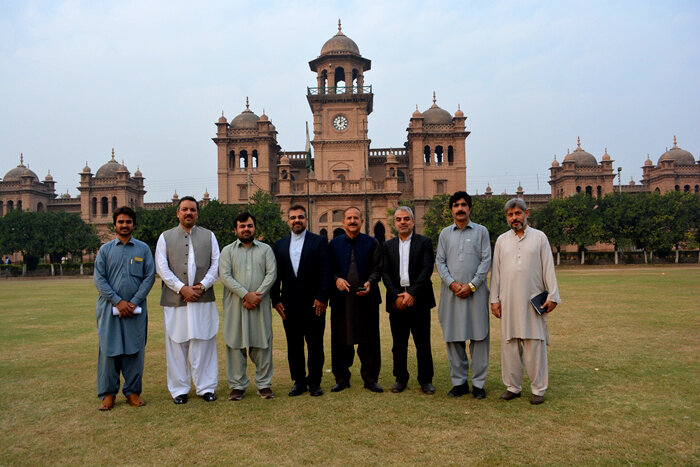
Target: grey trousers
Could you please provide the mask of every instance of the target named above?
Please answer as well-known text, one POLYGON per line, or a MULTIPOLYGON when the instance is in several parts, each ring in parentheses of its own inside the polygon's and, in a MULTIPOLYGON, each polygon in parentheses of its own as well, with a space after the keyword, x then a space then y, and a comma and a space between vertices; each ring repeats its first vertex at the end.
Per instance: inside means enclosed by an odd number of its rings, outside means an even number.
POLYGON ((236 349, 226 346, 226 371, 228 384, 228 388, 244 390, 250 385, 249 379, 246 373, 247 369, 247 354, 256 366, 255 384, 258 389, 270 388, 273 375, 272 346, 272 338, 271 336, 267 348, 260 348, 252 347, 248 348, 236 349))
MULTIPOLYGON (((479 341, 469 340, 469 351, 472 362, 472 385, 479 388, 484 388, 488 370, 489 355, 490 347, 490 335, 486 339, 479 341)), ((446 342, 447 351, 450 369, 450 374, 453 387, 467 383, 468 379, 469 365, 469 360, 466 353, 466 342, 446 342)))
POLYGON ((542 340, 513 338, 509 341, 502 341, 501 359, 502 363, 502 379, 508 390, 514 393, 520 393, 522 389, 521 384, 524 376, 523 365, 527 368, 528 375, 531 381, 531 390, 534 395, 544 395, 548 387, 548 372, 547 349, 546 343, 542 340))
POLYGON ((125 354, 111 357, 104 355, 98 347, 97 384, 97 388, 98 398, 102 399, 108 395, 114 395, 118 394, 120 386, 120 372, 124 378, 124 382, 122 390, 123 394, 127 396, 133 393, 140 395, 142 391, 142 379, 144 366, 145 350, 145 346, 138 353, 129 355, 125 354))

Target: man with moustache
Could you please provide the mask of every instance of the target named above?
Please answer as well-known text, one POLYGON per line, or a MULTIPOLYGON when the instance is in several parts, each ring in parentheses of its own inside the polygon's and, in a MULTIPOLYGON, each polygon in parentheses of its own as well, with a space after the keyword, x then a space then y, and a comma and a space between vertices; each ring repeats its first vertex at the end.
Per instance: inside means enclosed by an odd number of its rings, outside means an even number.
POLYGON ((447 395, 451 397, 460 397, 469 393, 468 377, 469 363, 465 342, 470 341, 469 348, 472 366, 472 375, 473 397, 477 399, 487 398, 484 387, 487 375, 490 343, 489 334, 488 289, 485 282, 491 261, 491 249, 488 231, 485 227, 470 220, 472 201, 470 195, 463 191, 458 191, 451 196, 449 201, 454 223, 440 231, 436 261, 438 272, 442 281, 440 301, 438 312, 444 339, 446 343, 453 387, 447 395))
POLYGON ((219 248, 215 235, 210 231, 196 225, 199 209, 197 201, 192 196, 185 196, 179 200, 177 212, 179 226, 161 233, 156 246, 156 269, 163 281, 161 303, 164 308, 164 322, 168 388, 175 404, 187 404, 191 378, 194 383, 197 394, 208 403, 216 400, 215 392, 218 384, 218 365, 216 339, 219 321, 213 286, 218 276, 219 248))
POLYGON ((383 392, 383 388, 377 383, 381 364, 379 329, 379 307, 381 297, 378 286, 382 268, 380 247, 377 240, 360 232, 363 222, 360 210, 355 207, 349 207, 344 212, 342 223, 346 233, 335 238, 330 243, 331 259, 335 285, 332 289, 331 304, 332 309, 331 322, 332 371, 337 382, 330 391, 338 392, 350 387, 350 368, 353 363, 355 352, 354 345, 358 344, 357 353, 361 362, 360 372, 366 389, 378 393, 383 392))
POLYGON ((98 396, 102 401, 98 409, 105 412, 113 408, 120 384, 120 371, 124 379, 123 391, 129 405, 136 407, 146 405, 141 396, 147 328, 147 296, 153 285, 155 276, 153 255, 146 244, 132 237, 137 215, 132 208, 124 206, 113 211, 113 222, 117 237, 100 248, 94 264, 94 283, 99 293, 96 308, 99 345, 98 350, 97 383, 98 396))
POLYGON ((418 381, 423 392, 427 394, 434 394, 436 388, 432 385, 433 367, 430 338, 430 309, 436 305, 431 280, 434 263, 433 247, 430 239, 414 232, 414 214, 409 206, 401 206, 395 210, 394 224, 399 236, 386 242, 382 248, 383 271, 382 276, 386 289, 386 307, 389 317, 393 341, 392 347, 395 383, 390 390, 394 393, 400 393, 406 389, 409 376, 407 365, 407 350, 409 334, 413 334, 418 364, 418 381))
POLYGON ((550 244, 544 233, 529 226, 527 220, 529 212, 523 199, 513 198, 505 204, 506 217, 511 229, 499 236, 495 244, 490 296, 491 310, 494 316, 501 319, 501 344, 502 378, 507 390, 500 397, 506 401, 521 397, 524 362, 531 382, 531 404, 536 405, 544 403, 544 394, 548 387, 548 375, 547 346, 549 342, 547 326, 547 314, 555 309, 560 300, 550 244), (530 299, 546 291, 548 293, 540 313, 536 312, 530 299))
POLYGON ((294 382, 293 386, 289 392, 289 396, 298 396, 309 390, 311 396, 321 396, 323 392, 320 386, 324 361, 323 337, 325 329, 326 310, 331 279, 331 269, 326 238, 307 231, 306 209, 301 205, 294 205, 288 209, 288 223, 292 232, 275 243, 274 250, 277 266, 277 278, 271 291, 272 304, 282 318, 287 339, 288 359, 291 377, 294 382), (304 357, 304 339, 308 349, 308 376, 306 372, 304 357))
POLYGON ((272 323, 271 302, 269 293, 276 278, 276 264, 274 254, 271 247, 255 239, 256 229, 256 219, 251 213, 243 212, 234 219, 236 241, 226 246, 222 251, 219 269, 221 280, 224 286, 223 307, 223 331, 226 344, 226 369, 228 385, 231 389, 229 400, 238 401, 242 399, 249 384, 249 380, 246 374, 248 352, 256 367, 255 384, 258 389, 257 394, 264 399, 270 399, 275 396, 270 387, 273 375, 272 346, 272 323))

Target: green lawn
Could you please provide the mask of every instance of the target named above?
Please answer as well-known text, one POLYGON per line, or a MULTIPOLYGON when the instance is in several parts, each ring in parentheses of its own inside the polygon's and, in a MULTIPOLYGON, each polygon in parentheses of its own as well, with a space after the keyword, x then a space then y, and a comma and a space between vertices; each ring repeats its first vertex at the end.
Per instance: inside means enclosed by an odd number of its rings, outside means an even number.
POLYGON ((193 396, 185 406, 174 406, 167 390, 159 280, 149 298, 150 316, 143 397, 149 405, 138 409, 127 406, 121 394, 113 411, 100 413, 95 392, 97 339, 94 311, 96 292, 90 279, 0 280, 0 465, 109 464, 347 465, 592 464, 700 464, 700 267, 561 268, 558 275, 563 302, 550 317, 550 387, 543 406, 529 405, 529 381, 524 382, 524 397, 510 402, 501 401, 499 321, 492 318, 491 358, 486 401, 448 398, 449 370, 436 311, 432 323, 436 395, 423 395, 415 378, 415 353, 409 350, 412 378, 407 391, 399 395, 388 392, 393 381, 389 324, 385 312, 381 312, 383 366, 379 381, 387 391, 378 395, 363 389, 357 359, 350 389, 338 394, 330 393, 330 324, 326 329, 326 372, 323 397, 288 397, 289 379, 284 332, 278 316, 274 321, 274 400, 260 400, 251 385, 243 402, 228 402, 224 368, 223 339, 219 336, 220 380, 217 403, 207 403, 193 396))

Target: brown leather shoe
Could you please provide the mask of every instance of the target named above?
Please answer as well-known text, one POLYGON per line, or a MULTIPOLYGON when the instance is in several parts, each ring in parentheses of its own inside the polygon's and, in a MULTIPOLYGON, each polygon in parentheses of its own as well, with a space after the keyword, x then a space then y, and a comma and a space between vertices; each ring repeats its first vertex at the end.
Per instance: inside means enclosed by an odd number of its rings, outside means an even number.
POLYGON ((504 400, 509 401, 513 399, 521 397, 521 393, 514 393, 510 391, 506 391, 500 395, 500 398, 504 400))
POLYGON ((534 405, 538 405, 543 403, 545 399, 544 400, 544 396, 540 395, 532 394, 531 397, 530 404, 534 405))
POLYGON ((245 395, 245 391, 240 389, 232 389, 228 397, 229 401, 240 401, 245 395))
POLYGON ((107 411, 111 410, 114 406, 115 400, 115 396, 113 395, 106 395, 103 399, 99 407, 98 406, 98 410, 103 411, 107 411))
POLYGON ((263 388, 258 390, 257 393, 261 398, 266 399, 271 399, 275 396, 274 395, 273 391, 268 387, 269 388, 263 388))
POLYGON ((135 393, 131 393, 126 397, 127 401, 127 403, 133 407, 141 407, 146 405, 146 403, 142 398, 141 400, 140 395, 139 395, 135 393))

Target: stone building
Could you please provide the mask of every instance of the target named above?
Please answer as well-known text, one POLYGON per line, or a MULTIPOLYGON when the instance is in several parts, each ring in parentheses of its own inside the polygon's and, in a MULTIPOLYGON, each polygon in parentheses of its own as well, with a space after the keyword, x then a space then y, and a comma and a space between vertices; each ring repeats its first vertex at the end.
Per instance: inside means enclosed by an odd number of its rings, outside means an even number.
POLYGON ((656 165, 654 165, 648 156, 642 168, 643 172, 642 183, 646 191, 664 193, 670 191, 680 191, 700 193, 700 160, 696 161, 693 155, 689 152, 677 146, 676 136, 674 136, 674 143, 672 148, 661 155, 656 165))
POLYGON ((577 147, 572 153, 568 153, 560 164, 555 158, 550 167, 550 176, 551 196, 555 198, 564 198, 582 192, 592 195, 602 196, 613 191, 613 186, 615 175, 612 165, 613 161, 606 148, 599 164, 593 155, 581 148, 580 136, 577 140, 577 147))
POLYGON ((439 107, 434 92, 432 105, 422 113, 417 109, 408 120, 407 140, 393 148, 372 148, 368 136, 368 117, 373 110, 373 88, 365 80, 365 73, 371 69, 371 61, 361 55, 357 44, 343 33, 339 21, 338 32, 323 45, 319 56, 309 62, 310 70, 316 74, 315 86, 306 88, 306 97, 313 116, 312 165, 307 168, 306 151, 282 152, 277 142, 277 130, 264 112, 259 116, 250 110, 248 99, 244 111, 228 122, 223 113, 216 124, 217 131, 213 141, 217 144, 219 199, 222 203, 245 203, 254 190, 261 189, 271 192, 280 203, 283 210, 296 203, 310 206, 309 217, 312 231, 331 237, 341 227, 342 213, 347 206, 356 206, 364 212, 368 232, 383 241, 388 229, 387 210, 398 206, 399 200, 415 200, 417 230, 422 231, 422 218, 429 200, 437 194, 453 192, 466 187, 466 117, 459 107, 454 115, 439 107))

